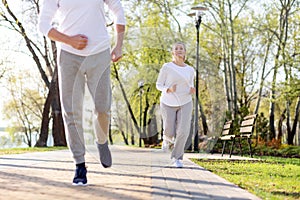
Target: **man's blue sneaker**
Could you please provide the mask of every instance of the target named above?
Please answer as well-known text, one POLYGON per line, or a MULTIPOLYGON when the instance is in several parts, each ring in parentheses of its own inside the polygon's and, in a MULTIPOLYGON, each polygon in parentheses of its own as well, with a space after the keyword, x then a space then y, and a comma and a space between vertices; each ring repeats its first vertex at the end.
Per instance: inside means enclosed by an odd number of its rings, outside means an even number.
POLYGON ((73 184, 71 185, 80 186, 86 186, 87 184, 87 178, 86 176, 87 172, 86 167, 81 166, 77 166, 76 168, 75 175, 73 180, 73 184))

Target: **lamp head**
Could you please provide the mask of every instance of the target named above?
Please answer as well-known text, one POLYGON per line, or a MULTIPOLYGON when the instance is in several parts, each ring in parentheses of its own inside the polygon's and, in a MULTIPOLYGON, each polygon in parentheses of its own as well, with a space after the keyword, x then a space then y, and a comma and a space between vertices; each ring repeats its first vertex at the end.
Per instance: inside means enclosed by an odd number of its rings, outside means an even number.
POLYGON ((140 88, 144 86, 144 81, 145 80, 141 79, 139 80, 138 81, 138 87, 140 88))
POLYGON ((209 8, 199 5, 191 8, 192 10, 203 11, 207 11, 208 9, 209 8))
POLYGON ((206 14, 202 11, 200 11, 196 10, 198 11, 188 14, 189 17, 193 17, 197 20, 198 20, 200 16, 201 17, 206 14))
POLYGON ((189 13, 188 15, 189 17, 193 17, 197 15, 196 14, 194 11, 193 13, 189 13))
POLYGON ((208 10, 208 8, 203 6, 198 5, 198 6, 193 7, 190 9, 196 11, 187 15, 189 16, 192 17, 196 16, 194 17, 197 19, 202 16, 206 14, 204 12, 208 10))

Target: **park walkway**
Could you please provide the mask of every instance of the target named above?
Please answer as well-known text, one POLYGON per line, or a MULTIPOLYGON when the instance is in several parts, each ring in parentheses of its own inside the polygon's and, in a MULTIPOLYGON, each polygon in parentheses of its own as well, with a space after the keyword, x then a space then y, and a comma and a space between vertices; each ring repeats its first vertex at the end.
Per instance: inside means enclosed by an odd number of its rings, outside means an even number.
POLYGON ((88 186, 84 187, 72 186, 71 184, 74 173, 74 166, 69 150, 42 152, 0 156, 0 200, 45 200, 49 199, 62 200, 76 199, 97 200, 111 199, 116 200, 120 199, 129 200, 151 199, 155 200, 196 199, 217 199, 221 200, 232 199, 236 200, 259 199, 259 198, 195 164, 188 159, 188 157, 196 157, 200 154, 185 154, 184 164, 184 168, 173 168, 169 159, 169 154, 163 152, 159 149, 148 149, 127 147, 123 146, 113 145, 111 147, 113 159, 113 166, 107 169, 103 168, 98 162, 98 154, 95 147, 89 146, 87 148, 86 160, 88 168, 88 186))

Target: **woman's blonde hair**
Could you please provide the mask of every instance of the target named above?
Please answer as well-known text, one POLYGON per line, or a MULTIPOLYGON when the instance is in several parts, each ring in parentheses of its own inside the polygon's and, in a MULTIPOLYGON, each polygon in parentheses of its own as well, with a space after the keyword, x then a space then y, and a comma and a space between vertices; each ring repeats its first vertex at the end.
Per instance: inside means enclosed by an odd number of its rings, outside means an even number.
MULTIPOLYGON (((178 44, 183 46, 186 53, 186 44, 183 42, 179 42, 181 41, 173 43, 172 48, 172 53, 173 51, 176 46, 177 44, 178 46, 178 44)), ((186 60, 186 56, 184 56, 184 62, 186 60)))

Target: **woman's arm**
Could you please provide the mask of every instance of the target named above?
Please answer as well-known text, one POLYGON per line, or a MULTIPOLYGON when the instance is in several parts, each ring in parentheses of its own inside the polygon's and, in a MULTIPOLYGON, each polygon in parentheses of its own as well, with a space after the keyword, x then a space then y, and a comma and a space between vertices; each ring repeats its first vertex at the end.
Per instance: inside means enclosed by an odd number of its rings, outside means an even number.
POLYGON ((173 86, 166 85, 166 81, 168 73, 167 71, 167 67, 164 65, 160 70, 157 80, 156 84, 156 88, 161 91, 166 93, 175 92, 176 90, 176 84, 172 85, 173 86))
POLYGON ((194 86, 194 83, 195 71, 192 67, 191 70, 192 68, 189 82, 190 88, 190 94, 195 94, 196 90, 194 86))

